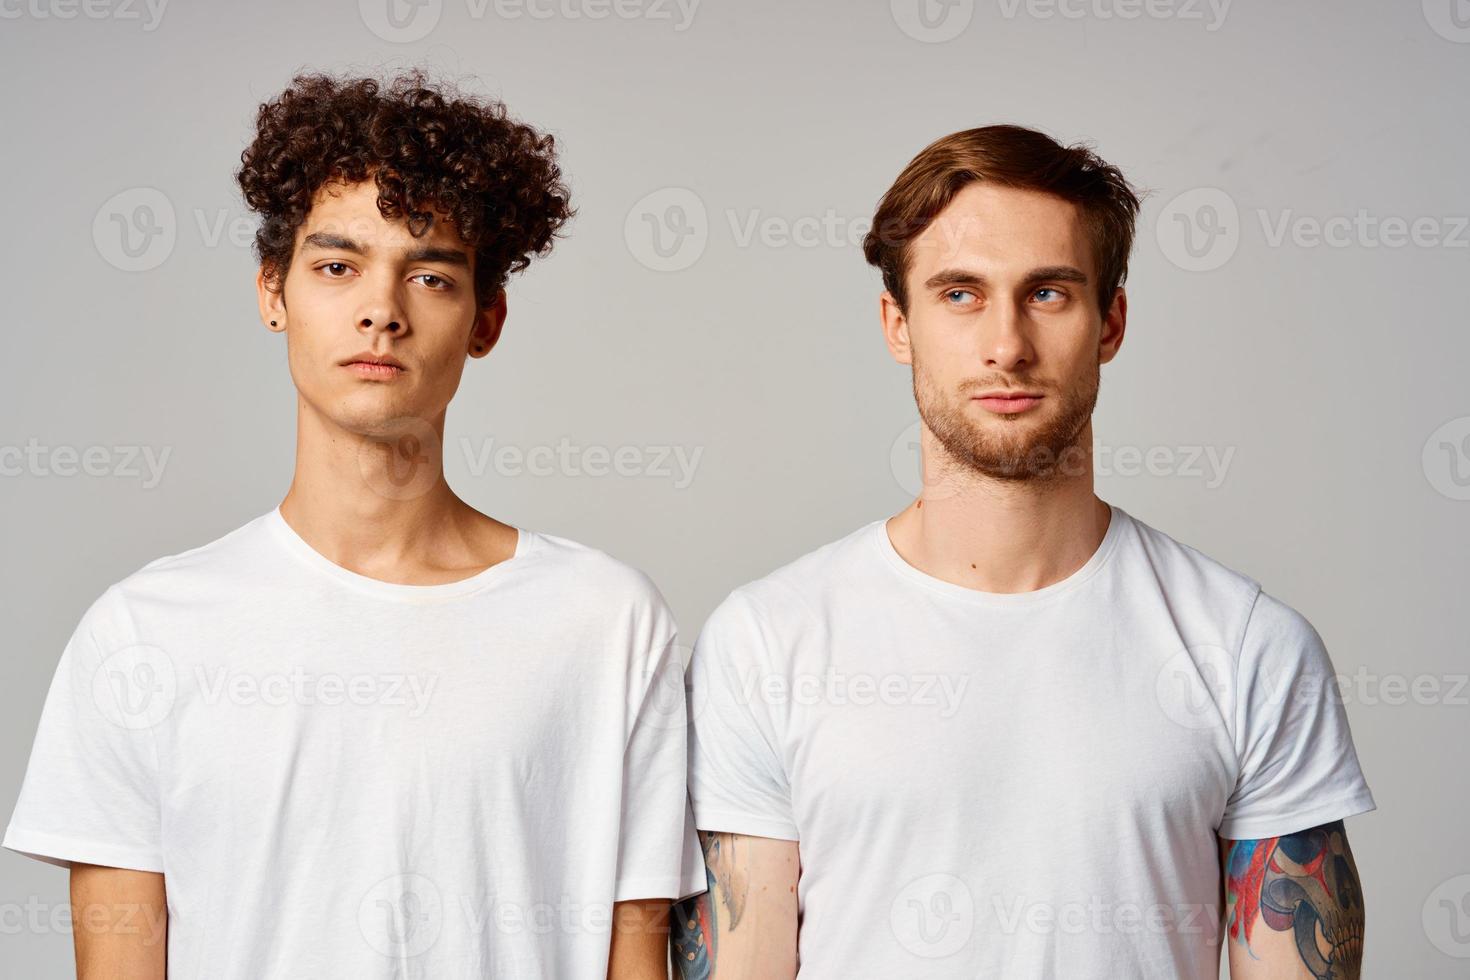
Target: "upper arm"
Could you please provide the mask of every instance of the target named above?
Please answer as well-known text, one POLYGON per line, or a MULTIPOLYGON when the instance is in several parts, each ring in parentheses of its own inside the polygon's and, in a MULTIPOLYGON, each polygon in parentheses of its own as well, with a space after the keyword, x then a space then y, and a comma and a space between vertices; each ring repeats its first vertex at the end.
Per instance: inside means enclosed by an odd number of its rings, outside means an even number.
POLYGON ((1256 597, 1242 636, 1233 701, 1233 733, 1239 773, 1218 825, 1218 832, 1229 839, 1266 839, 1372 810, 1375 805, 1360 767, 1333 665, 1318 633, 1302 615, 1262 591, 1256 597))
POLYGON ((619 902, 614 905, 608 980, 665 980, 667 973, 669 899, 642 899, 619 902))
POLYGON ((781 682, 784 668, 773 666, 772 646, 776 643, 765 631, 764 621, 751 597, 737 589, 713 612, 697 639, 687 675, 692 708, 689 747, 689 792, 698 826, 786 840, 799 838, 784 750, 787 704, 766 693, 768 681, 781 682))
POLYGON ((1360 976, 1364 927, 1364 903, 1359 877, 1341 820, 1280 837, 1220 841, 1224 888, 1228 911, 1226 937, 1232 980, 1283 980, 1289 978, 1351 980, 1360 976))
POLYGON ((164 875, 157 873, 75 863, 71 866, 70 881, 74 941, 78 980, 163 980, 166 971, 167 921, 164 875))
POLYGON ((675 906, 672 932, 674 961, 683 980, 793 980, 797 967, 799 836, 783 749, 786 705, 760 694, 767 678, 780 678, 782 640, 771 632, 754 596, 737 589, 712 613, 698 639, 688 674, 693 708, 690 749, 689 789, 695 816, 703 829, 700 834, 709 891, 675 906))
POLYGON ((3 844, 9 849, 64 866, 73 862, 159 873, 164 870, 161 827, 162 807, 155 728, 170 714, 175 686, 166 655, 155 646, 134 641, 116 587, 89 606, 62 652, 45 699, 21 789, 3 844))
POLYGON ((797 954, 799 854, 797 841, 724 833, 701 832, 710 890, 675 906, 672 930, 672 956, 678 976, 686 980, 791 980, 796 976, 797 954))
POLYGON ((644 669, 647 676, 630 678, 630 726, 622 762, 622 788, 613 901, 617 903, 660 896, 665 905, 702 887, 703 878, 698 865, 698 844, 687 793, 687 719, 683 681, 684 665, 676 640, 670 634, 644 669))

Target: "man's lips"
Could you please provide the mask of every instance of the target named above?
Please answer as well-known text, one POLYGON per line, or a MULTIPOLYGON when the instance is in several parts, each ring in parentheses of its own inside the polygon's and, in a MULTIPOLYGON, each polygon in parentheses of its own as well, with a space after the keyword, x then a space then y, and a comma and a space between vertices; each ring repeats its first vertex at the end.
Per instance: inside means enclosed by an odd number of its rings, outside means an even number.
POLYGON ((344 366, 362 378, 376 380, 386 380, 398 377, 405 371, 402 367, 381 363, 354 361, 344 366))
POLYGON ((1038 393, 1022 391, 991 391, 975 396, 974 400, 993 413, 1002 414, 1016 414, 1027 410, 1040 402, 1043 396, 1038 393))
POLYGON ((368 353, 362 353, 341 362, 343 366, 360 377, 367 379, 380 380, 395 378, 407 370, 400 361, 390 355, 375 355, 368 353))

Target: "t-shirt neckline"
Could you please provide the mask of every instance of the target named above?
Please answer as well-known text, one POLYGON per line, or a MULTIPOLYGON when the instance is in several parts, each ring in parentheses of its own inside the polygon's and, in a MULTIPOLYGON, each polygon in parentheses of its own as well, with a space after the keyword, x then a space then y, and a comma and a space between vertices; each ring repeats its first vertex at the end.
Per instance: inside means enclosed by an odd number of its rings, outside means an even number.
POLYGON ((1109 503, 1110 519, 1104 537, 1094 552, 1084 564, 1065 578, 1036 590, 1017 593, 996 593, 970 588, 935 577, 909 564, 895 548, 887 532, 887 517, 870 524, 869 535, 886 564, 905 579, 924 588, 971 603, 1004 607, 1029 604, 1050 599, 1074 589, 1092 577, 1104 566, 1115 549, 1129 515, 1119 507, 1109 503))
POLYGON ((285 519, 278 505, 263 517, 273 535, 286 549, 303 562, 346 586, 387 599, 415 601, 456 597, 479 591, 505 574, 508 567, 526 557, 533 550, 536 535, 532 531, 517 527, 516 545, 512 555, 466 578, 444 583, 428 584, 393 583, 357 573, 338 564, 316 550, 298 534, 285 519))

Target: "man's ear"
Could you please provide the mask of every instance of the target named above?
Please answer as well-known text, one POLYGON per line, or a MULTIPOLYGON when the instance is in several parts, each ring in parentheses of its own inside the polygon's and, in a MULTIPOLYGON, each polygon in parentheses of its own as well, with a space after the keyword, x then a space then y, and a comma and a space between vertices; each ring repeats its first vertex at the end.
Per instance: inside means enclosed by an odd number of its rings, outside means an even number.
POLYGON ((468 342, 468 354, 473 357, 482 357, 488 354, 500 338, 507 314, 507 301, 505 292, 502 288, 491 305, 482 309, 477 313, 468 342))
POLYGON ((892 357, 900 364, 912 364, 911 342, 906 317, 897 300, 890 292, 885 290, 880 297, 880 317, 885 341, 892 357))
POLYGON ((1099 344, 1099 363, 1107 363, 1114 358, 1122 344, 1126 328, 1127 310, 1127 297, 1124 289, 1120 287, 1115 291, 1112 301, 1104 318, 1099 344))
POLYGON ((258 295, 259 311, 263 322, 274 332, 284 332, 286 328, 286 310, 284 302, 283 284, 279 279, 273 278, 263 265, 257 272, 256 282, 258 295))

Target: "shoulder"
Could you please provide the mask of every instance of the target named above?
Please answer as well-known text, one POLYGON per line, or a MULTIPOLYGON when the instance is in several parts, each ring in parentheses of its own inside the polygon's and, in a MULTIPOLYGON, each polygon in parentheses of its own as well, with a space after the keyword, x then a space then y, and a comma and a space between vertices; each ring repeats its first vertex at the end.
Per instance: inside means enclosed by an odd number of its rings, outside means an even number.
POLYGON ((574 539, 541 531, 530 531, 530 556, 543 574, 551 576, 558 584, 558 590, 575 593, 583 602, 652 612, 660 616, 668 615, 667 602, 652 578, 639 568, 601 549, 574 539))
POLYGON ((1223 563, 1145 523, 1129 517, 1131 528, 1148 568, 1173 606, 1187 609, 1196 604, 1206 608, 1233 638, 1235 647, 1246 660, 1267 650, 1303 651, 1321 647, 1321 638, 1304 614, 1263 589, 1256 579, 1223 563))
POLYGON ((650 576, 638 568, 597 547, 569 538, 544 532, 530 532, 534 537, 534 554, 538 563, 591 585, 595 585, 624 599, 662 600, 661 594, 650 576))
POLYGON ((1123 571, 1130 591, 1147 587, 1159 593, 1174 619, 1209 627, 1209 632, 1224 637, 1229 645, 1236 646, 1261 590, 1259 582, 1251 576, 1216 559, 1137 518, 1115 509, 1125 522, 1120 543, 1132 553, 1123 571))
POLYGON ((1258 669, 1283 671, 1293 675, 1302 673, 1321 674, 1331 673, 1332 666, 1320 634, 1302 613, 1271 594, 1261 590, 1255 601, 1245 628, 1240 655, 1244 663, 1257 665, 1258 669))
POLYGON ((884 519, 867 523, 837 539, 828 542, 781 565, 762 576, 735 587, 711 614, 700 634, 714 638, 727 631, 758 632, 773 640, 775 633, 788 636, 801 632, 804 627, 814 627, 835 615, 833 603, 865 591, 859 586, 864 576, 871 576, 879 561, 874 536, 883 532, 884 519))
POLYGON ((254 575, 262 559, 267 558, 265 515, 260 515, 203 544, 153 558, 112 583, 91 605, 83 617, 83 623, 131 618, 131 610, 142 608, 165 609, 216 595, 240 595, 242 578, 254 575))
POLYGON ((1218 595, 1222 593, 1238 596, 1248 604, 1260 590, 1260 585, 1254 578, 1204 553, 1198 549, 1139 519, 1119 510, 1126 525, 1124 534, 1132 539, 1151 570, 1161 583, 1174 591, 1195 591, 1218 595))

